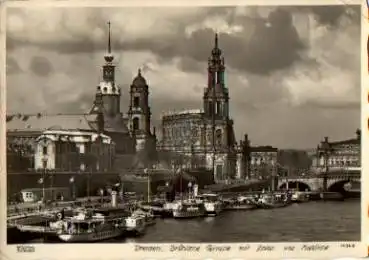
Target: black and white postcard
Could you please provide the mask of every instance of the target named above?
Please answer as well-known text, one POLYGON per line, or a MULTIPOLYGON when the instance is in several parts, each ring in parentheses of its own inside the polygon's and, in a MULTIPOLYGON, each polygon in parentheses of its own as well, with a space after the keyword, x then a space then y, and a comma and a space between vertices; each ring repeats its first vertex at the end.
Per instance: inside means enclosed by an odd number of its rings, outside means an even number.
POLYGON ((3 210, 1 254, 7 259, 140 259, 198 259, 327 258, 368 256, 368 194, 364 191, 366 164, 368 126, 367 111, 369 75, 367 67, 368 9, 365 1, 242 1, 164 1, 108 1, 104 2, 56 1, 10 1, 3 4, 1 19, 2 35, 1 99, 2 139, 1 161, 2 177, 1 201, 3 210))

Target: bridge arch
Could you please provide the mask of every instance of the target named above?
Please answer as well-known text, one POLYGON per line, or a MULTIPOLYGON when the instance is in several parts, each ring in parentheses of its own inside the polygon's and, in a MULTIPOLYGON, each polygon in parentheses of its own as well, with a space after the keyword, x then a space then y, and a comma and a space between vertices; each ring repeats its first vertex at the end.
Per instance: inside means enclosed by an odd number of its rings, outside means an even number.
MULTIPOLYGON (((346 180, 339 180, 329 184, 327 188, 329 190, 327 191, 336 192, 344 193, 348 190, 345 189, 345 185, 349 183, 356 184, 360 183, 359 182, 350 180, 348 179, 344 179, 346 180)), ((354 185, 357 186, 361 186, 359 185, 354 185)))
MULTIPOLYGON (((306 183, 301 181, 288 181, 288 188, 291 189, 298 189, 300 191, 312 191, 312 189, 309 184, 306 183)), ((280 186, 279 184, 279 189, 281 189, 282 190, 287 188, 287 182, 283 182, 280 186)))

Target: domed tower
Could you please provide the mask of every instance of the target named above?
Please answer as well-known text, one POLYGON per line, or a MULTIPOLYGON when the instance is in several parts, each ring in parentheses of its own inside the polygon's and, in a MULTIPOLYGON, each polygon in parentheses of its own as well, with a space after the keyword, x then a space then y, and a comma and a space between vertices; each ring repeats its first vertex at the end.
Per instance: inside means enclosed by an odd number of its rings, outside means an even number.
POLYGON ((152 138, 151 129, 151 113, 149 103, 149 92, 147 83, 145 79, 142 75, 140 68, 137 75, 134 79, 130 87, 130 102, 128 114, 129 122, 129 127, 131 132, 136 138, 136 150, 139 151, 145 149, 145 144, 147 146, 148 140, 152 138))
POLYGON ((108 22, 108 53, 104 56, 105 62, 103 66, 103 80, 97 88, 97 92, 101 93, 102 100, 105 112, 108 116, 113 117, 121 114, 120 107, 121 91, 119 87, 115 83, 115 66, 113 63, 114 57, 111 52, 111 37, 110 22, 108 22))

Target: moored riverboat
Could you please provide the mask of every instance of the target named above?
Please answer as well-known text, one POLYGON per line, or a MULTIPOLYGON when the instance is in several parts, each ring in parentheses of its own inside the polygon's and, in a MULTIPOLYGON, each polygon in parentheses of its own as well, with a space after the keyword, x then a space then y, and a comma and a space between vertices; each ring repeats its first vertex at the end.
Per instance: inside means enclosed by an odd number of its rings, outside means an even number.
POLYGON ((215 216, 219 214, 222 210, 223 208, 223 204, 220 200, 218 195, 217 194, 209 193, 205 193, 195 197, 195 199, 200 201, 200 202, 204 203, 205 211, 208 216, 215 216))
POLYGON ((170 207, 167 205, 168 203, 160 201, 155 201, 151 202, 142 202, 138 203, 138 207, 146 211, 148 211, 152 212, 153 215, 159 217, 171 217, 173 216, 171 207, 170 207))
POLYGON ((173 217, 176 218, 182 219, 189 218, 201 217, 205 216, 206 212, 205 207, 203 202, 198 200, 192 199, 188 199, 186 200, 181 200, 174 204, 173 207, 173 217))
POLYGON ((288 194, 280 194, 282 193, 276 194, 271 193, 269 194, 261 194, 261 195, 258 201, 258 207, 260 208, 267 209, 271 209, 285 207, 289 205, 290 205, 290 200, 287 195, 288 194))
POLYGON ((240 196, 237 197, 223 200, 223 209, 227 211, 234 210, 247 210, 256 209, 257 207, 257 206, 256 202, 248 198, 240 196))
POLYGON ((125 226, 126 232, 130 235, 139 235, 144 234, 146 227, 146 216, 137 212, 133 212, 129 217, 125 218, 125 226))
POLYGON ((87 210, 83 212, 78 212, 78 214, 72 217, 60 220, 61 222, 54 223, 54 225, 52 228, 56 229, 57 235, 59 239, 65 242, 89 242, 100 241, 113 238, 118 237, 123 235, 125 231, 125 225, 124 218, 127 212, 121 212, 117 211, 113 212, 109 212, 109 210, 101 210, 93 211, 87 210))
POLYGON ((292 191, 291 202, 296 203, 301 203, 308 202, 310 200, 310 196, 309 193, 301 191, 294 191, 293 193, 292 191))
POLYGON ((134 211, 131 216, 134 215, 143 216, 145 221, 145 227, 153 225, 156 223, 156 219, 154 214, 149 210, 150 211, 146 211, 142 209, 138 209, 134 211))

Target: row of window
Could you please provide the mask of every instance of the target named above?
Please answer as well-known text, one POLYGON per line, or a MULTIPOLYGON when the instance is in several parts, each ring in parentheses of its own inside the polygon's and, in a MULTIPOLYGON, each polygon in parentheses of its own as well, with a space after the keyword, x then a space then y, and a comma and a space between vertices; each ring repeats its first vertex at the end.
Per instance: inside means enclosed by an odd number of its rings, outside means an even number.
POLYGON ((214 101, 209 101, 208 104, 207 108, 207 112, 209 115, 213 115, 213 112, 215 112, 215 115, 224 116, 226 116, 228 113, 227 109, 227 105, 222 102, 218 101, 215 102, 215 106, 213 102, 214 101))

